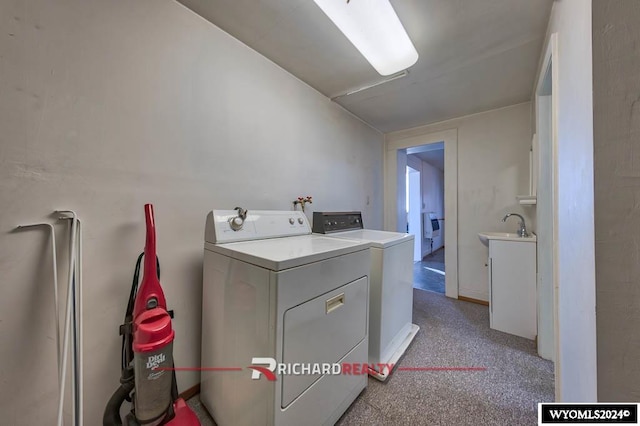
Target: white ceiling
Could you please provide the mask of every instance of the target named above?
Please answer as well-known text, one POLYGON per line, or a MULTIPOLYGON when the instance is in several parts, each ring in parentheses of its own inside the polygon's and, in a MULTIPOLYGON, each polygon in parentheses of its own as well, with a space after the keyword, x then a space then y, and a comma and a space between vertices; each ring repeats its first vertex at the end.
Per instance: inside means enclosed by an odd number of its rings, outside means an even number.
POLYGON ((440 150, 435 150, 410 154, 438 169, 444 172, 444 149, 438 149, 440 150))
POLYGON ((420 160, 424 161, 442 171, 444 171, 444 142, 439 142, 408 148, 406 150, 408 155, 416 157, 420 160))
MULTIPOLYGON (((553 0, 390 0, 420 55, 417 63, 409 69, 409 76, 354 94, 339 98, 336 102, 382 132, 399 130, 523 102, 529 100, 553 0)), ((290 72, 330 98, 384 80, 311 0, 180 0, 183 4, 290 72)))

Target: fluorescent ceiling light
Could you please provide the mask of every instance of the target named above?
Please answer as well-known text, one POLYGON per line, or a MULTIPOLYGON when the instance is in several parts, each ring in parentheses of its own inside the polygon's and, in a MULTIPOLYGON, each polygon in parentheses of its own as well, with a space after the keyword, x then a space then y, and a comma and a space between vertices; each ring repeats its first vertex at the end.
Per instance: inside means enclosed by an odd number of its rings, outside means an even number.
POLYGON ((315 2, 380 74, 386 76, 406 69, 415 64, 418 58, 418 54, 393 8, 388 0, 314 0, 315 2))

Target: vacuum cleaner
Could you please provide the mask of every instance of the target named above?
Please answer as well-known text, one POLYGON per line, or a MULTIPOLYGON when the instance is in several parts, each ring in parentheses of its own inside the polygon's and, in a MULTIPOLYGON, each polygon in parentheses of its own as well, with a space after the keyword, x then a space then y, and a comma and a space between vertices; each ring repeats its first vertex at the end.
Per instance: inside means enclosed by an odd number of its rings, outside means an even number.
POLYGON ((125 418, 125 425, 132 426, 144 425, 151 426, 163 425, 174 426, 199 426, 200 422, 195 414, 178 395, 173 359, 173 342, 175 333, 172 327, 173 312, 167 310, 166 300, 159 280, 160 270, 156 250, 156 240, 153 205, 145 204, 146 232, 146 243, 144 252, 138 257, 124 322, 119 328, 122 336, 121 385, 114 393, 107 404, 103 418, 103 426, 119 426, 123 424, 120 415, 120 409, 125 400, 132 403, 132 408, 125 418), (140 264, 144 256, 143 279, 138 289, 140 264))

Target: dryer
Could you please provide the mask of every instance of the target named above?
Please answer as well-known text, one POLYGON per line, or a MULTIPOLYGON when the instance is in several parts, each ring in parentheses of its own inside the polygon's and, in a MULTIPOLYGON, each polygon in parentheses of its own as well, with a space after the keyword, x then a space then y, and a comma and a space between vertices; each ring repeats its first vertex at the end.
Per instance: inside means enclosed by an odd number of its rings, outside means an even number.
POLYGON ((366 386, 367 375, 327 374, 277 375, 275 382, 262 375, 252 380, 254 370, 250 369, 255 357, 274 359, 278 364, 349 363, 366 363, 368 358, 368 304, 370 260, 369 243, 336 239, 312 234, 308 220, 302 212, 280 211, 244 211, 214 210, 206 217, 202 309, 202 351, 201 400, 218 425, 322 425, 335 423, 366 386))
POLYGON ((410 234, 364 229, 361 212, 313 212, 313 233, 325 234, 338 239, 371 243, 370 299, 369 320, 369 363, 374 367, 370 374, 375 378, 382 381, 386 380, 391 371, 379 364, 396 364, 407 349, 419 330, 418 326, 412 323, 413 297, 413 258, 414 236, 410 234))

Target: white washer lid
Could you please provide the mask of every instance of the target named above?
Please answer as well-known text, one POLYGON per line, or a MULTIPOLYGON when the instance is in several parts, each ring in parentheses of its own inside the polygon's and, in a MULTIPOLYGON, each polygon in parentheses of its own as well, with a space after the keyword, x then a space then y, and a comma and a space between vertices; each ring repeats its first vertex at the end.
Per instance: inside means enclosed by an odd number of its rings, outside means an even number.
POLYGON ((317 235, 302 235, 298 236, 218 244, 205 243, 205 249, 215 252, 274 271, 284 270, 358 251, 369 249, 371 245, 367 242, 339 239, 317 235))
POLYGON ((332 233, 330 237, 343 238, 358 241, 370 242, 372 247, 385 248, 401 243, 409 241, 414 242, 414 235, 405 233, 394 232, 364 229, 349 231, 332 233))

